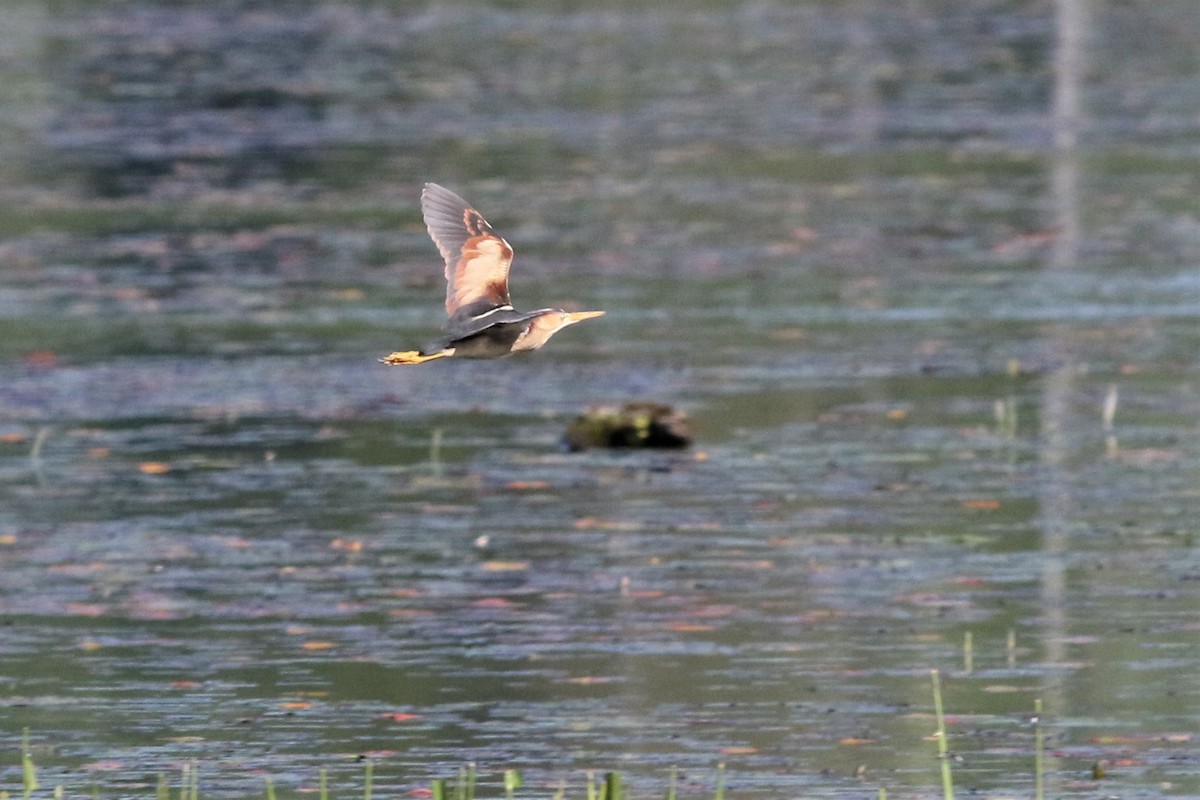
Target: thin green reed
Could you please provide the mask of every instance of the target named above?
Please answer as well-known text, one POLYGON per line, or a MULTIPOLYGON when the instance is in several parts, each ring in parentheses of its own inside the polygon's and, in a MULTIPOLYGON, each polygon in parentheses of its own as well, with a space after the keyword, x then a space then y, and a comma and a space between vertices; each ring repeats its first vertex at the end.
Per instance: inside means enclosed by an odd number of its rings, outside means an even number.
POLYGON ((512 800, 516 790, 522 787, 523 783, 520 771, 515 769, 508 769, 504 771, 503 778, 506 800, 512 800))
POLYGON ((944 800, 954 800, 953 783, 950 760, 944 717, 940 684, 939 671, 935 669, 931 671, 937 729, 936 734, 944 800))
POLYGON ((623 787, 620 773, 615 771, 609 771, 605 777, 605 783, 607 800, 623 800, 623 787))
POLYGON ((29 742, 29 730, 27 726, 23 729, 22 740, 22 773, 23 797, 27 800, 38 787, 38 782, 29 742))

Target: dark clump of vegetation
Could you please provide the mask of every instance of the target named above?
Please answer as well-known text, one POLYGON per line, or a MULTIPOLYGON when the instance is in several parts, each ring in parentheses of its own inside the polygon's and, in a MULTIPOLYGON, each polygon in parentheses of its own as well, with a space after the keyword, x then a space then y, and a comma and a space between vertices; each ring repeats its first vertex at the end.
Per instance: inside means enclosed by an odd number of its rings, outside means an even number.
POLYGON ((684 449, 692 443, 690 423, 686 414, 667 405, 648 402, 632 402, 620 407, 610 406, 594 406, 576 418, 568 427, 563 438, 565 446, 572 451, 596 448, 684 449))

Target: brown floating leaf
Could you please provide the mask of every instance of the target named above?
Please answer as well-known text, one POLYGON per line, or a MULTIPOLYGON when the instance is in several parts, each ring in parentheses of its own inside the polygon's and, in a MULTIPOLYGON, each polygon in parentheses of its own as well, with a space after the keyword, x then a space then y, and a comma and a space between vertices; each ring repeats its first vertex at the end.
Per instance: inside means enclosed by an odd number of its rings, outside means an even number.
POLYGON ((1163 448, 1148 447, 1120 451, 1120 458, 1122 462, 1136 464, 1147 464, 1168 463, 1181 460, 1184 455, 1180 451, 1163 448))
POLYGON ((312 704, 307 701, 285 701, 280 704, 281 708, 288 710, 303 710, 311 708, 312 704))
POLYGON ((773 341, 782 342, 800 342, 809 339, 809 333, 806 329, 797 327, 780 327, 772 330, 768 332, 768 338, 773 341))
POLYGON ((551 482, 544 480, 513 480, 504 485, 506 488, 514 490, 539 490, 551 488, 551 482))
POLYGON ((746 755, 758 753, 758 748, 751 746, 729 746, 727 747, 720 748, 719 752, 723 755, 746 755))
POLYGON ((152 462, 142 462, 138 464, 138 468, 139 472, 149 475, 158 475, 165 474, 171 471, 171 466, 164 462, 150 461, 152 462))
POLYGON ((76 563, 54 564, 47 567, 47 571, 52 574, 60 574, 69 575, 75 577, 85 577, 89 575, 109 569, 110 565, 102 561, 95 561, 86 563, 76 563))
POLYGON ((1145 734, 1117 735, 1093 737, 1088 740, 1092 743, 1108 745, 1119 744, 1117 745, 1136 744, 1150 742, 1162 742, 1185 743, 1191 741, 1191 735, 1187 733, 1143 733, 1145 734))
POLYGON ((839 745, 856 746, 877 743, 877 740, 872 738, 852 737, 846 737, 839 740, 839 745))
POLYGON ((963 508, 974 510, 998 510, 1001 506, 1001 502, 996 499, 969 499, 961 502, 963 508))
POLYGON ((400 712, 386 712, 378 715, 379 718, 394 722, 404 722, 418 720, 422 718, 419 715, 410 713, 400 712))
POLYGON ((736 613, 740 610, 739 606, 732 604, 712 603, 698 606, 691 611, 692 615, 698 617, 711 618, 728 616, 736 613))
POLYGON ((731 568, 750 570, 768 570, 773 569, 775 565, 773 561, 768 559, 760 559, 751 561, 739 561, 730 563, 731 568))
POLYGON ((72 602, 67 604, 66 609, 67 613, 74 616, 93 617, 99 617, 104 615, 108 610, 106 605, 99 603, 72 602))
POLYGON ((37 368, 51 368, 57 366, 58 362, 57 355, 54 351, 43 349, 28 351, 22 355, 22 360, 25 365, 37 368))
POLYGON ((1055 228, 1020 233, 994 245, 992 249, 994 254, 1001 255, 1009 254, 1015 251, 1022 254, 1031 249, 1049 246, 1059 236, 1059 230, 1055 228))
POLYGON ((329 641, 315 640, 310 640, 301 644, 302 649, 310 651, 322 651, 332 649, 336 646, 335 643, 329 641))
POLYGON ((495 609, 506 608, 510 608, 514 606, 513 602, 501 597, 486 597, 471 602, 470 606, 474 608, 491 608, 495 609))

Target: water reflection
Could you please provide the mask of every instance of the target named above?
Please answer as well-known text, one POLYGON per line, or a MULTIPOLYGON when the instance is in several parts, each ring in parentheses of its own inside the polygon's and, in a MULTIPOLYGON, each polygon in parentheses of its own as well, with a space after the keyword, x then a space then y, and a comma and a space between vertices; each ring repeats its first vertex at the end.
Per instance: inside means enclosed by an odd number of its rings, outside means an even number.
MULTIPOLYGON (((1045 618, 1042 643, 1048 664, 1066 663, 1069 622, 1067 614, 1066 559, 1079 511, 1066 474, 1077 450, 1073 434, 1081 425, 1073 420, 1073 405, 1077 389, 1075 377, 1082 368, 1071 328, 1052 322, 1046 329, 1046 347, 1058 361, 1044 377, 1041 401, 1042 439, 1042 460, 1046 474, 1040 490, 1044 559, 1041 571, 1041 595, 1045 618)), ((1085 120, 1081 96, 1086 31, 1083 0, 1055 0, 1056 51, 1054 61, 1054 87, 1051 120, 1052 132, 1051 189, 1056 217, 1056 234, 1046 269, 1071 273, 1080 269, 1081 228, 1080 137, 1085 120)), ((1066 708, 1066 694, 1061 673, 1047 677, 1042 690, 1048 711, 1066 708)), ((1061 791, 1061 783, 1055 774, 1047 779, 1052 791, 1061 791)))

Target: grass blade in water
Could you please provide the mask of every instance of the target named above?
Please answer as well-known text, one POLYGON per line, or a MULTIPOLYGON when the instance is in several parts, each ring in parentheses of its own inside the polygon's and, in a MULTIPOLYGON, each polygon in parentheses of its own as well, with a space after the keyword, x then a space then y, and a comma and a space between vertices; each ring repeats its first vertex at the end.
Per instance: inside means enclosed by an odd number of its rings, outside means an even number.
POLYGON ((619 772, 614 771, 606 773, 605 779, 605 785, 607 800, 623 800, 623 790, 621 777, 619 772))
POLYGON ((948 746, 946 734, 940 685, 939 673, 936 669, 931 671, 933 687, 934 703, 937 727, 936 736, 938 744, 938 755, 941 773, 944 800, 954 800, 953 786, 948 746))
POLYGON ((522 778, 519 770, 509 769, 504 772, 504 780, 505 796, 508 800, 512 800, 516 789, 520 788, 523 784, 522 778))
POLYGON ((27 800, 38 787, 38 783, 36 773, 36 768, 34 764, 30 750, 29 739, 29 729, 24 727, 22 738, 22 772, 23 796, 27 800))
POLYGON ((474 800, 476 779, 476 766, 474 762, 470 762, 465 766, 460 766, 453 794, 454 800, 474 800))

